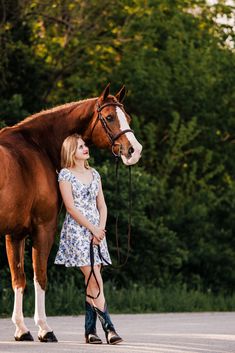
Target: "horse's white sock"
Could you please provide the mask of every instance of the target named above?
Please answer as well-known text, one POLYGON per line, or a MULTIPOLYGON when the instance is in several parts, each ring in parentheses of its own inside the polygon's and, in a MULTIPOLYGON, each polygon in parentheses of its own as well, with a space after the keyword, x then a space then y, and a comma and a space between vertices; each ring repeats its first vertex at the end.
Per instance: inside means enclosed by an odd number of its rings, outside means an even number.
POLYGON ((23 311, 23 288, 14 288, 14 307, 12 316, 12 320, 16 327, 15 336, 15 337, 19 337, 23 334, 29 331, 24 322, 23 311))
POLYGON ((35 313, 34 318, 35 324, 39 326, 39 331, 38 335, 43 336, 48 332, 50 332, 53 330, 48 326, 47 322, 45 310, 45 290, 42 289, 36 278, 34 278, 35 298, 35 313))

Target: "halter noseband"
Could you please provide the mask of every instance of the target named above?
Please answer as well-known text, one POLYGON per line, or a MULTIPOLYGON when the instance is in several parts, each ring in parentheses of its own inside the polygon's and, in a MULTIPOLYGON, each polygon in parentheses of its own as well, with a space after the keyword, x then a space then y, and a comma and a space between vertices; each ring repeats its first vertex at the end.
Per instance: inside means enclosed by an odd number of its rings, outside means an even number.
POLYGON ((114 151, 115 142, 119 137, 128 132, 135 132, 131 129, 128 129, 122 130, 116 134, 114 135, 112 131, 104 118, 101 113, 102 109, 107 106, 115 106, 122 107, 124 106, 120 103, 116 102, 111 102, 107 103, 104 103, 104 104, 100 106, 97 104, 97 109, 98 115, 92 130, 91 136, 98 121, 100 121, 110 141, 112 148, 112 152, 116 157, 118 156, 119 157, 121 153, 121 150, 122 146, 120 143, 119 152, 117 155, 114 151))

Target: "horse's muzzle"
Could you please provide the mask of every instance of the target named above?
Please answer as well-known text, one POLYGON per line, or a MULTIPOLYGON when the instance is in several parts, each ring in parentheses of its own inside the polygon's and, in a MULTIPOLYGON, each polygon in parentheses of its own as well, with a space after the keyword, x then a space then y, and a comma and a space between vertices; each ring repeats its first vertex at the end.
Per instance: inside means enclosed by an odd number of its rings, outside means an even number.
POLYGON ((121 156, 122 160, 125 165, 132 165, 136 164, 139 160, 141 156, 142 149, 142 145, 138 144, 138 146, 132 147, 134 146, 129 147, 128 151, 128 155, 127 156, 122 153, 121 156))

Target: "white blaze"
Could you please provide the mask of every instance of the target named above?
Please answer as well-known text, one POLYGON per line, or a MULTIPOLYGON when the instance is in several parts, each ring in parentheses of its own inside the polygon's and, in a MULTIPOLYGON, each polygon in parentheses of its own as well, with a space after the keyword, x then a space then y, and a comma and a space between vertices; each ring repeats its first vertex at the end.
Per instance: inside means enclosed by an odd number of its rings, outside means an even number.
MULTIPOLYGON (((142 146, 137 140, 132 132, 128 132, 126 133, 125 134, 126 138, 128 139, 134 150, 134 151, 129 159, 122 155, 121 156, 122 159, 124 164, 129 165, 131 165, 137 163, 140 158, 142 149, 142 146)), ((119 119, 120 127, 121 131, 123 131, 127 129, 130 129, 130 127, 128 123, 125 115, 123 111, 118 107, 116 107, 116 111, 118 119, 119 119)))

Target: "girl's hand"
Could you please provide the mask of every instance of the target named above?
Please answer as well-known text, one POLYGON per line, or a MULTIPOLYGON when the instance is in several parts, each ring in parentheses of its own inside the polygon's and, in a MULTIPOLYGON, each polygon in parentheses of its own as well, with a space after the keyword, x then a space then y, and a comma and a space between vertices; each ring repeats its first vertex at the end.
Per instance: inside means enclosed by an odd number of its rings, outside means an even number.
POLYGON ((105 236, 106 230, 100 227, 96 226, 95 225, 92 231, 93 236, 97 239, 98 243, 99 242, 103 240, 105 236))
POLYGON ((99 245, 101 241, 97 240, 97 238, 95 237, 91 238, 93 239, 93 245, 99 245))

